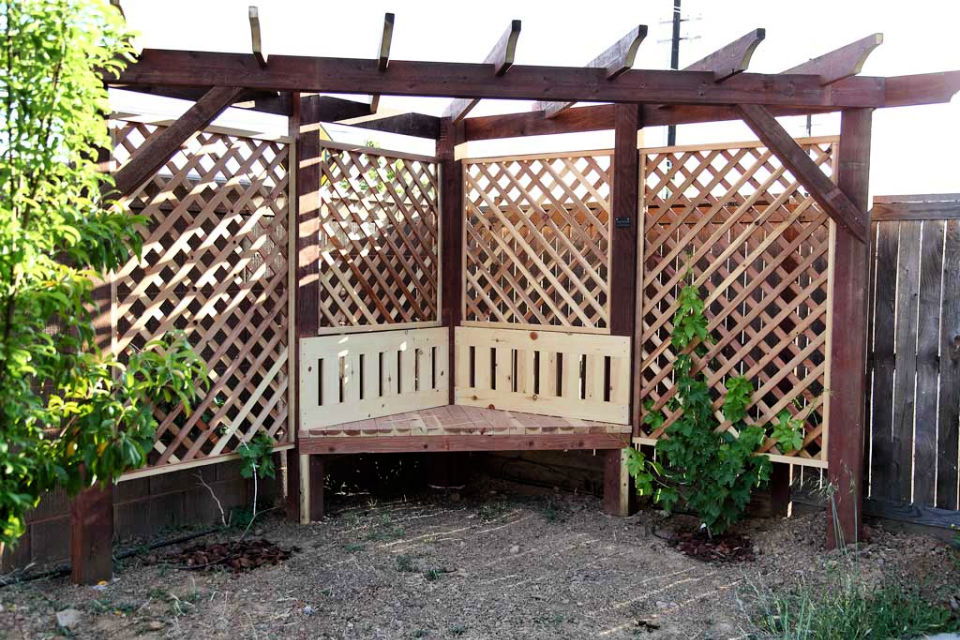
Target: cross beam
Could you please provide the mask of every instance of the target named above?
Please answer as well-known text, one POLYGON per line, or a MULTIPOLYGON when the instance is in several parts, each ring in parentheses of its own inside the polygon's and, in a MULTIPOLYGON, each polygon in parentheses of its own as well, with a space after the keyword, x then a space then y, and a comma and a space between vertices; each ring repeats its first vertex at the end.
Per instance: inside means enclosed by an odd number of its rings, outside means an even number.
MULTIPOLYGON (((516 48, 521 28, 521 20, 512 20, 509 26, 485 58, 483 63, 493 66, 494 76, 502 76, 512 67, 515 59, 516 48)), ((455 122, 462 120, 479 102, 479 98, 460 98, 452 101, 447 107, 444 113, 444 117, 449 117, 455 122)))
POLYGON ((209 90, 191 107, 172 124, 156 135, 152 136, 114 175, 114 185, 103 187, 106 197, 117 199, 129 195, 140 185, 161 168, 186 140, 210 124, 221 112, 232 104, 243 92, 243 88, 219 86, 209 90))
POLYGON ((743 73, 717 84, 712 72, 661 70, 630 70, 609 81, 604 69, 515 65, 502 77, 491 74, 489 64, 393 61, 385 72, 378 71, 378 60, 273 55, 267 68, 260 68, 251 55, 238 54, 144 49, 138 61, 128 67, 109 84, 188 86, 231 86, 287 92, 354 93, 538 100, 681 104, 758 104, 821 107, 875 107, 883 105, 884 78, 854 77, 823 87, 817 75, 743 73))
POLYGON ((760 105, 738 105, 738 110, 746 123, 764 144, 770 149, 809 192, 818 204, 823 207, 827 214, 864 244, 868 241, 868 216, 850 200, 837 184, 827 177, 810 157, 797 143, 766 108, 760 105))

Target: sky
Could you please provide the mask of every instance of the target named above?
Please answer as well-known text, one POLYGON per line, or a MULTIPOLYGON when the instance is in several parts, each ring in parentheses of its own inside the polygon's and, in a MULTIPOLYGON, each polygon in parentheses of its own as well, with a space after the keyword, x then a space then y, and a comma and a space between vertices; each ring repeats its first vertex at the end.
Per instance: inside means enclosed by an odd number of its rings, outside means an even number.
MULTIPOLYGON (((376 55, 385 11, 397 14, 391 54, 392 59, 479 62, 514 18, 523 20, 515 64, 582 66, 637 24, 648 24, 649 32, 638 53, 635 68, 660 69, 669 68, 672 0, 581 0, 577 2, 530 0, 478 0, 474 2, 427 0, 366 0, 361 3, 339 3, 298 0, 121 0, 126 17, 137 32, 139 47, 249 53, 248 5, 258 5, 265 53, 368 58, 376 55)), ((960 0, 683 0, 684 19, 680 56, 681 68, 757 27, 766 28, 766 37, 753 56, 750 71, 776 73, 875 32, 884 34, 884 42, 868 59, 861 74, 882 76, 960 70, 960 39, 955 31, 960 15, 960 0)), ((960 97, 949 104, 878 110, 874 114, 871 189, 873 195, 960 192, 960 97)), ((609 148, 614 143, 611 132, 587 133, 468 143, 465 155, 472 156, 609 148)), ((680 126, 677 144, 737 142, 756 138, 741 122, 680 126)), ((115 110, 173 118, 189 105, 180 101, 151 98, 127 92, 113 92, 115 110)), ((400 136, 378 135, 333 126, 328 129, 334 138, 360 144, 371 138, 387 148, 432 154, 432 142, 400 136)), ((285 118, 246 114, 232 108, 216 123, 278 133, 286 132, 285 118)), ((389 110, 442 114, 447 99, 383 96, 381 106, 389 110)), ((529 110, 530 101, 482 101, 470 115, 482 115, 529 110)), ((827 114, 813 117, 812 135, 833 135, 839 131, 839 116, 827 114)), ((662 146, 667 138, 663 127, 644 130, 643 145, 662 146)), ((784 118, 780 120, 794 136, 806 135, 806 118, 784 118)))

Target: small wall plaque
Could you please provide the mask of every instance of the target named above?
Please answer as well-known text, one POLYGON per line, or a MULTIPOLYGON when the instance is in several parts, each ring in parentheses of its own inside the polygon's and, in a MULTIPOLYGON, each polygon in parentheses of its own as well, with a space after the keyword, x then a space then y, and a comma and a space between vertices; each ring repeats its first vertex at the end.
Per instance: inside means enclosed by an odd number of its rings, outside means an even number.
POLYGON ((631 218, 627 217, 615 217, 615 228, 631 228, 631 218))

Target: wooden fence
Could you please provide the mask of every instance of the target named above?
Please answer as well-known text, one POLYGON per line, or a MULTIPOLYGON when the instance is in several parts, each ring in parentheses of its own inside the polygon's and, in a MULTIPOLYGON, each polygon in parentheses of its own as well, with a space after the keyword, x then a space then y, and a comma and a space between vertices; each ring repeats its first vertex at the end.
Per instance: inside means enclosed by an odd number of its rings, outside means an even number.
POLYGON ((868 365, 871 385, 869 459, 869 512, 927 524, 960 524, 960 491, 958 487, 958 432, 960 428, 960 194, 878 197, 874 198, 871 303, 871 355, 868 365))

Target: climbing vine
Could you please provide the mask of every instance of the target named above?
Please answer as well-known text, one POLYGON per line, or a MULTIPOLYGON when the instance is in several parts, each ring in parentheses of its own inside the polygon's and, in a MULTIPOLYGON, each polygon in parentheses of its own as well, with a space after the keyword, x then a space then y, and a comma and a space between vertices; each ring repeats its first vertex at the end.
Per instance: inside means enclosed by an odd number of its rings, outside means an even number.
MULTIPOLYGON (((767 435, 767 428, 745 422, 754 391, 753 383, 745 377, 731 377, 724 381, 725 392, 722 399, 722 416, 732 424, 733 430, 718 430, 721 424, 714 410, 715 397, 707 383, 705 374, 696 367, 696 359, 704 357, 714 338, 709 332, 702 298, 688 273, 687 283, 680 292, 670 340, 677 355, 674 365, 677 392, 669 408, 678 411, 678 417, 665 431, 667 437, 657 441, 655 456, 651 457, 636 449, 630 450, 627 466, 639 495, 649 495, 668 512, 681 504, 698 516, 707 533, 722 533, 742 517, 753 489, 764 486, 769 480, 771 464, 767 457, 754 454, 767 435)), ((802 421, 785 410, 779 414, 771 432, 785 451, 800 449, 803 441, 802 421)), ((667 418, 648 401, 645 405, 643 422, 653 429, 661 427, 667 418)))

